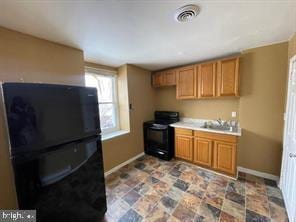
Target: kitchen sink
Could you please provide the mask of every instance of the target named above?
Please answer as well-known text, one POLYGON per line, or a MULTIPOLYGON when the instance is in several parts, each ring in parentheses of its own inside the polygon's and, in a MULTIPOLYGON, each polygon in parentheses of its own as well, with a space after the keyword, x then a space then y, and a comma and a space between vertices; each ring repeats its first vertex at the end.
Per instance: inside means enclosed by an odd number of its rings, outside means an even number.
POLYGON ((225 125, 203 125, 201 128, 216 130, 227 131, 232 131, 230 132, 237 131, 233 129, 235 128, 225 125))

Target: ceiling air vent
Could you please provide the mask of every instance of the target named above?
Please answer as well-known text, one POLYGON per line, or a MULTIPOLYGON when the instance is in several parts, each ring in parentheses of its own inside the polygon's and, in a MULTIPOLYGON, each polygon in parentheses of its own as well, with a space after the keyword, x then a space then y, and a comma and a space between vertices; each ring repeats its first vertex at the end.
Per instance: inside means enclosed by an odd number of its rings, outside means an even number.
POLYGON ((187 22, 192 20, 198 15, 200 11, 200 7, 196 5, 190 4, 191 5, 186 5, 176 10, 175 15, 175 20, 179 22, 187 22))

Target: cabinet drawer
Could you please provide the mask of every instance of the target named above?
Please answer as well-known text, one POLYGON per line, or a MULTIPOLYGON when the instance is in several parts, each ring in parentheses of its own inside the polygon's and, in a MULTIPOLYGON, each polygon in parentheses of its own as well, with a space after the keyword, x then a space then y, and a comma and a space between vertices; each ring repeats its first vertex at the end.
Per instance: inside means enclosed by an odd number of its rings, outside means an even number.
POLYGON ((237 143, 237 137, 232 135, 223 134, 215 133, 200 131, 194 131, 194 136, 196 137, 200 137, 209 139, 214 140, 224 141, 232 143, 237 143))
POLYGON ((176 134, 180 135, 184 135, 191 136, 193 135, 193 130, 181 128, 175 128, 175 134, 178 135, 176 134))

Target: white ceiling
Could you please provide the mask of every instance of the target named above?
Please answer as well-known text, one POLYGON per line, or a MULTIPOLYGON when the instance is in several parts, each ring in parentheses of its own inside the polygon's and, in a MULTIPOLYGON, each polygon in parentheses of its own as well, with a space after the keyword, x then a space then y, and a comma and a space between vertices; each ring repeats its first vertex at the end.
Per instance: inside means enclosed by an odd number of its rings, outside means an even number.
POLYGON ((288 40, 296 29, 296 0, 244 0, 216 0, 198 1, 176 0, 110 0, 106 1, 82 0, 21 1, 15 0, 0 0, 0 25, 15 30, 49 40, 82 49, 84 52, 85 60, 112 66, 119 66, 126 63, 134 64, 150 70, 155 70, 208 59, 238 52, 242 50, 254 47, 288 40), (201 8, 201 14, 193 21, 185 24, 175 22, 173 16, 174 10, 188 3, 197 3, 201 8))

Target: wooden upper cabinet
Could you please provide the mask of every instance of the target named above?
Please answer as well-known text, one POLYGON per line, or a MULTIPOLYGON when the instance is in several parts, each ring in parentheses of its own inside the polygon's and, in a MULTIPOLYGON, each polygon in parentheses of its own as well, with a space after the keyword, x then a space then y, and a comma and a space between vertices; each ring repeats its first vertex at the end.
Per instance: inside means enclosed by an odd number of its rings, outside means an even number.
POLYGON ((199 164, 209 167, 211 167, 212 163, 212 147, 213 141, 209 139, 195 137, 194 140, 193 158, 193 162, 199 164))
POLYGON ((166 86, 169 86, 176 85, 176 70, 167 70, 169 71, 165 71, 164 77, 165 81, 164 81, 166 86))
POLYGON ((164 81, 163 80, 163 73, 161 72, 157 72, 153 74, 152 77, 152 83, 153 87, 160 87, 162 86, 164 81))
POLYGON ((236 146, 238 146, 234 143, 225 142, 221 141, 214 141, 214 161, 213 168, 225 173, 233 175, 237 174, 236 173, 236 146))
POLYGON ((234 58, 226 59, 218 61, 217 83, 217 95, 218 97, 225 96, 237 96, 239 95, 238 91, 239 83, 239 58, 238 57, 234 58))
POLYGON ((216 62, 212 63, 201 64, 197 66, 198 74, 198 98, 211 98, 216 96, 216 62))
POLYGON ((196 98, 197 94, 197 75, 195 66, 186 66, 188 67, 183 67, 179 69, 177 69, 176 77, 176 98, 179 99, 191 99, 196 98))
POLYGON ((156 88, 165 86, 169 86, 176 85, 176 70, 172 69, 173 70, 169 70, 158 72, 156 72, 152 74, 152 83, 153 87, 157 87, 156 88))
POLYGON ((174 69, 170 69, 157 72, 152 74, 152 85, 157 88, 159 87, 176 85, 176 99, 195 99, 223 97, 239 96, 239 57, 231 57, 233 58, 228 58, 205 63, 182 67, 174 69))

